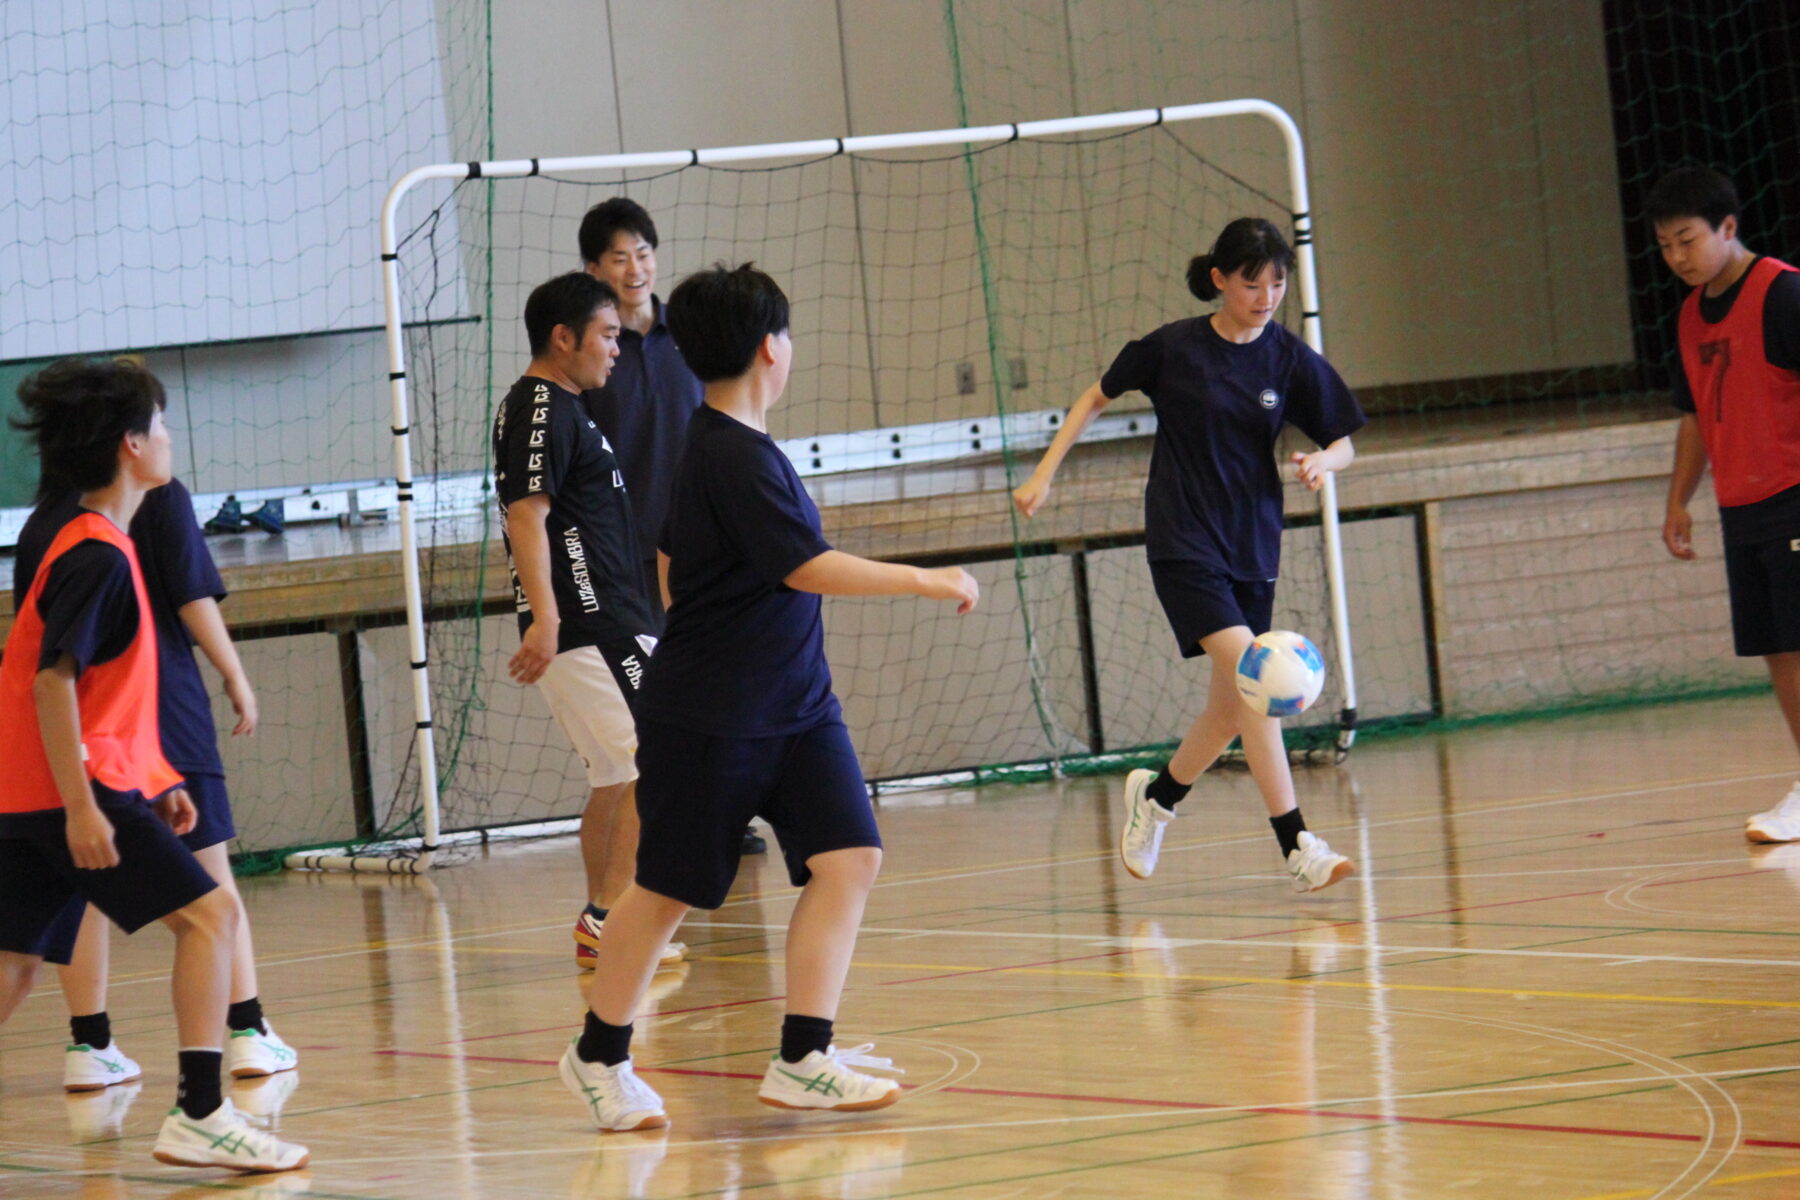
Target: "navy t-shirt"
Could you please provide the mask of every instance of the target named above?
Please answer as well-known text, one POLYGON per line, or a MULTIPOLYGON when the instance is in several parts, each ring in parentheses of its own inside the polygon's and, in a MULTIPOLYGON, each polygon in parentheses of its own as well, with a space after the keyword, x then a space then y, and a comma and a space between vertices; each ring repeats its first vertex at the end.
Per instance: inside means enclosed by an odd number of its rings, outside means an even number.
POLYGON ((1109 399, 1137 389, 1150 397, 1159 422, 1145 494, 1146 549, 1149 559, 1193 562, 1239 581, 1272 581, 1278 574, 1283 513, 1280 468, 1275 459, 1276 438, 1284 422, 1293 424, 1321 447, 1359 430, 1367 418, 1334 368, 1285 327, 1271 323, 1253 343, 1235 344, 1216 333, 1207 315, 1171 323, 1125 346, 1101 379, 1101 389, 1109 399))
POLYGON ((702 403, 703 385, 684 362, 667 325, 661 301, 652 296, 655 320, 646 334, 623 328, 618 339, 619 354, 603 387, 581 394, 588 412, 615 447, 633 507, 640 559, 647 562, 655 558, 658 537, 667 513, 670 490, 682 450, 688 420, 702 403))
MULTIPOLYGON (((1727 545, 1742 545, 1791 536, 1800 527, 1800 485, 1750 504, 1720 507, 1722 534, 1727 545)), ((1800 370, 1800 271, 1783 271, 1772 280, 1764 300, 1763 327, 1765 357, 1772 366, 1787 370, 1800 370)), ((1736 283, 1715 298, 1701 293, 1698 311, 1703 322, 1715 325, 1728 317, 1749 273, 1748 268, 1736 283)), ((1671 375, 1671 400, 1676 409, 1685 413, 1695 412, 1695 403, 1678 353, 1671 375)))
MULTIPOLYGON (((193 655, 194 642, 178 613, 188 603, 207 597, 223 601, 227 593, 194 514, 190 493, 178 480, 147 492, 128 530, 136 549, 149 600, 157 641, 159 688, 158 717, 162 749, 169 762, 180 773, 223 774, 209 692, 193 655)), ((77 495, 71 492, 37 508, 21 531, 15 564, 15 597, 23 597, 59 529, 81 512, 77 495)), ((133 598, 130 624, 135 631, 136 612, 133 598)))
POLYGON ((669 555, 672 607, 638 706, 647 719, 710 735, 747 738, 789 735, 841 718, 825 657, 820 596, 791 589, 781 581, 797 568, 831 548, 822 535, 819 513, 790 462, 770 436, 704 405, 690 422, 658 548, 669 555))
MULTIPOLYGON (((493 436, 496 483, 503 526, 507 506, 531 495, 545 495, 551 500, 546 520, 552 589, 559 615, 558 653, 635 637, 652 631, 627 488, 610 443, 583 408, 578 395, 530 375, 520 378, 497 408, 493 436)), ((533 615, 514 567, 513 581, 521 635, 530 627, 533 615)), ((509 536, 505 542, 511 564, 512 548, 509 536)))

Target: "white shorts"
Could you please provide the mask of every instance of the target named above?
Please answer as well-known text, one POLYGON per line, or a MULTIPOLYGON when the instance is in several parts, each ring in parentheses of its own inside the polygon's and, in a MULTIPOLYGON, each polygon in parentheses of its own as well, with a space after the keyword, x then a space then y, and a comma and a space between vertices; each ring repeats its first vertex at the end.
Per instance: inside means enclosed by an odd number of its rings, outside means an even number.
POLYGON ((617 670, 600 648, 588 645, 560 653, 554 657, 537 684, 552 713, 585 763, 590 789, 632 782, 638 777, 635 759, 637 736, 632 708, 620 680, 635 686, 655 640, 640 637, 641 660, 626 649, 617 670))

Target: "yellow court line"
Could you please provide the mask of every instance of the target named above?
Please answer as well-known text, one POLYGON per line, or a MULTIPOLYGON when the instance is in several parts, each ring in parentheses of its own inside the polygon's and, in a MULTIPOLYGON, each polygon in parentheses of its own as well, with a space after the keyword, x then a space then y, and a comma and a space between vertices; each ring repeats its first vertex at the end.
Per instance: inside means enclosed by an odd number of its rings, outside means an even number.
MULTIPOLYGON (((1800 1168, 1785 1169, 1710 1179, 1704 1186, 1711 1187, 1788 1177, 1800 1176, 1800 1168)), ((1644 1188, 1628 1191, 1589 1195, 1578 1200, 1640 1200, 1657 1194, 1657 1189, 1644 1188)))
MULTIPOLYGON (((1714 997, 1661 996, 1638 994, 1414 984, 1363 981, 1199 974, 1176 974, 1130 971, 1109 971, 1086 968, 1021 966, 1017 967, 971 966, 964 964, 899 963, 853 960, 853 966, 877 969, 942 971, 949 975, 1003 973, 1193 982, 1228 983, 1293 987, 1329 987, 1371 991, 1421 992, 1662 1004, 1689 1004, 1751 1008, 1800 1009, 1800 1001, 1760 1001, 1714 997)), ((780 963, 785 960, 772 957, 734 956, 690 956, 692 960, 766 964, 780 963)))

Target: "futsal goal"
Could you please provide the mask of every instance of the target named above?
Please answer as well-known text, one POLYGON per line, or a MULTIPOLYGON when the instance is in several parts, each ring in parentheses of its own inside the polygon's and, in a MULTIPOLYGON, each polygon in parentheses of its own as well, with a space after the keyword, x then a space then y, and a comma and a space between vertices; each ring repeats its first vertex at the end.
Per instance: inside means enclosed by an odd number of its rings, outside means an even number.
MULTIPOLYGON (((502 666, 516 639, 487 456, 492 407, 527 362, 520 312, 532 286, 579 265, 575 231, 589 206, 625 194, 647 207, 660 229, 658 293, 712 261, 757 261, 793 299, 794 371, 771 428, 819 500, 833 544, 878 558, 967 565, 983 582, 984 607, 963 619, 912 604, 827 603, 828 656, 871 781, 985 779, 1011 771, 1107 769, 1178 733, 1201 671, 1183 671, 1150 590, 1142 553, 1141 490, 1155 418, 1143 396, 1124 397, 1101 417, 1063 473, 1045 516, 1020 523, 1007 498, 1078 395, 1126 341, 1193 311, 1182 270, 1231 218, 1287 215, 1298 258, 1296 297, 1282 314, 1315 350, 1325 350, 1302 137, 1287 112, 1263 100, 1245 99, 1001 125, 709 149, 426 165, 401 175, 381 206, 381 256, 394 479, 382 502, 400 535, 405 627, 366 633, 370 803, 359 844, 288 856, 290 867, 424 872, 457 832, 533 826, 574 816, 585 796, 571 751, 531 692, 508 681, 502 666)), ((1335 669, 1302 737, 1337 755, 1353 742, 1358 701, 1336 484, 1329 478, 1316 500, 1292 488, 1276 623, 1313 635, 1335 669)))

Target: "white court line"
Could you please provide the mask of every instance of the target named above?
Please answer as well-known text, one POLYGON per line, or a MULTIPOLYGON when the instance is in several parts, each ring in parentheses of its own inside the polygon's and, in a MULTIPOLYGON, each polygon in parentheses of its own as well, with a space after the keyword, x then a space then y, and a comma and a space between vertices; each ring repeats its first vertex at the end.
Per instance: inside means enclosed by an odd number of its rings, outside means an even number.
MULTIPOLYGON (((1800 968, 1800 960, 1635 954, 1413 945, 1386 943, 1375 948, 1359 942, 1243 940, 1220 938, 1130 938, 1078 933, 1024 932, 951 929, 921 929, 864 925, 858 935, 877 934, 900 935, 896 940, 930 936, 1075 941, 1089 946, 1152 950, 1205 946, 1245 948, 1327 949, 1383 955, 1437 953, 1454 955, 1594 960, 1611 965, 1640 962, 1703 965, 1754 966, 1800 968)), ((710 922, 708 928, 778 931, 787 929, 783 924, 710 922)), ((989 970, 993 968, 972 965, 971 969, 989 970)))

